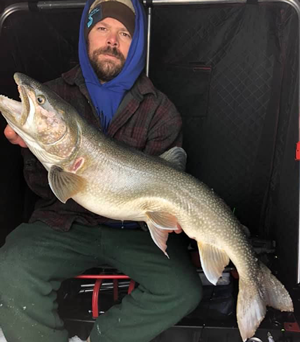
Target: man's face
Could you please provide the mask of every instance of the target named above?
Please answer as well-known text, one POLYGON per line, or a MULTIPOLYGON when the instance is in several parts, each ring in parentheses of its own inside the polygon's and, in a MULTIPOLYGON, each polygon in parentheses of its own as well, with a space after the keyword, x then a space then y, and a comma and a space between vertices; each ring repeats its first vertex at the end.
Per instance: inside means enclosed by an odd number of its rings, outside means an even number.
POLYGON ((117 20, 112 18, 106 18, 99 22, 93 27, 88 36, 88 53, 91 64, 95 71, 99 79, 103 83, 109 81, 118 75, 121 71, 125 63, 132 39, 131 35, 123 24, 117 20))

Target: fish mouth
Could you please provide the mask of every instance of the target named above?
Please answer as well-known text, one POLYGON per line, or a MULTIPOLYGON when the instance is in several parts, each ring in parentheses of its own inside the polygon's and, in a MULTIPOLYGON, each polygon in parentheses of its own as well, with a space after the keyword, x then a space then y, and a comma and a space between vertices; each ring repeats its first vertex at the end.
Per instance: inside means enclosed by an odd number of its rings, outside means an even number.
POLYGON ((23 123, 24 125, 26 121, 30 111, 29 90, 30 92, 29 88, 32 88, 27 84, 25 85, 24 79, 25 75, 19 73, 15 73, 14 75, 14 79, 18 87, 18 90, 21 101, 21 105, 22 105, 20 114, 23 119, 22 125, 23 123))
POLYGON ((12 127, 22 127, 26 122, 29 113, 30 107, 29 99, 27 93, 26 89, 22 86, 19 78, 15 79, 18 86, 19 96, 22 101, 17 101, 2 95, 0 95, 0 110, 2 114, 8 122, 12 127))
POLYGON ((19 92, 19 96, 21 100, 21 104, 22 104, 20 117, 21 117, 20 125, 24 126, 28 123, 29 127, 36 112, 35 104, 36 100, 35 99, 35 90, 36 82, 28 76, 21 73, 14 73, 14 79, 16 83, 19 92))
POLYGON ((20 114, 22 119, 22 124, 25 124, 29 115, 30 108, 29 97, 24 87, 20 85, 18 85, 19 97, 20 95, 21 103, 21 112, 20 114))
POLYGON ((11 123, 17 124, 21 121, 20 120, 22 113, 23 106, 21 102, 11 99, 3 95, 0 95, 0 110, 3 116, 11 123))

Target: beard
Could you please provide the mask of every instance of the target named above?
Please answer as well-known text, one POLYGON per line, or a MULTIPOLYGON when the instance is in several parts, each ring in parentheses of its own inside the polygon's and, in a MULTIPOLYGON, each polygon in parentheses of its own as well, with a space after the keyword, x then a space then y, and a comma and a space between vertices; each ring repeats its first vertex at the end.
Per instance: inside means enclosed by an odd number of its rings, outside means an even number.
POLYGON ((90 62, 98 78, 103 82, 107 82, 111 80, 117 76, 122 70, 125 63, 125 58, 123 54, 115 48, 108 47, 104 48, 100 48, 96 50, 89 54, 90 62), (98 56, 102 54, 109 54, 117 58, 121 62, 117 64, 117 61, 111 60, 99 61, 98 56))

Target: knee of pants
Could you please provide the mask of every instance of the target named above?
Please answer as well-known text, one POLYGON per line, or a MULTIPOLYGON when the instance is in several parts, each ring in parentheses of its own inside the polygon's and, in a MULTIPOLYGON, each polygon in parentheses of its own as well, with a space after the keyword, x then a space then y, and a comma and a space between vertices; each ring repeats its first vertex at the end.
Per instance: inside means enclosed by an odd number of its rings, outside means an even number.
POLYGON ((171 291, 169 300, 173 302, 176 307, 173 307, 182 318, 194 310, 199 304, 202 298, 203 291, 202 290, 202 285, 199 277, 196 275, 190 279, 181 280, 178 286, 173 286, 171 291))
POLYGON ((6 293, 14 291, 14 289, 19 289, 21 284, 23 288, 26 285, 26 280, 29 278, 28 273, 31 268, 31 260, 34 260, 34 251, 30 250, 26 247, 19 246, 19 248, 14 247, 10 248, 6 248, 2 247, 0 250, 0 275, 1 279, 0 286, 0 293, 6 293))
POLYGON ((182 308, 187 312, 184 313, 185 315, 193 311, 198 306, 201 301, 203 295, 202 284, 199 278, 195 281, 189 284, 186 288, 182 288, 181 293, 181 304, 182 308))

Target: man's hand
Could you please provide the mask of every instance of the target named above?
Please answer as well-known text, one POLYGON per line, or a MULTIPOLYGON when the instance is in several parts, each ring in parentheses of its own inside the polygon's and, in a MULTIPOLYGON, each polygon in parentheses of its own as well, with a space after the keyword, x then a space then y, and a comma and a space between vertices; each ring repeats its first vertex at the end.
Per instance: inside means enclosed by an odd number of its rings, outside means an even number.
POLYGON ((4 131, 5 138, 6 137, 9 141, 10 143, 18 145, 22 147, 27 148, 27 146, 26 144, 20 136, 8 125, 7 125, 4 131))
POLYGON ((175 232, 176 234, 180 234, 182 231, 182 229, 180 225, 176 226, 178 227, 177 230, 165 230, 166 232, 171 233, 175 232))

